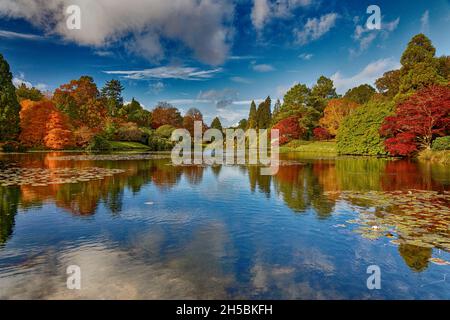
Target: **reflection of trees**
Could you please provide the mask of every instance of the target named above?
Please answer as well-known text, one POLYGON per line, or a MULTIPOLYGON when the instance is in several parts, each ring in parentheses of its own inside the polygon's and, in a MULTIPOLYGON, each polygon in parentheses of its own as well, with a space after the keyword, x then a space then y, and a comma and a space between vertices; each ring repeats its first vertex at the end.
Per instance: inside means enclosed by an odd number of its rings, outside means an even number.
POLYGON ((270 189, 272 177, 267 175, 260 175, 261 167, 252 165, 254 166, 249 166, 247 167, 250 186, 252 192, 255 192, 256 188, 262 193, 264 193, 269 199, 270 195, 270 189))
POLYGON ((319 182, 319 180, 313 168, 313 165, 303 165, 281 166, 277 175, 275 176, 274 181, 275 188, 278 194, 281 195, 283 199, 290 208, 297 212, 305 211, 310 207, 314 208, 319 218, 326 218, 330 216, 333 210, 334 202, 329 200, 323 193, 323 187, 319 182))
POLYGON ((4 244, 8 239, 12 233, 14 226, 15 220, 15 216, 17 213, 18 205, 20 197, 20 189, 16 187, 11 188, 1 187, 0 185, 0 244, 4 244))
POLYGON ((400 244, 398 249, 400 254, 404 260, 407 265, 414 271, 418 272, 422 272, 428 268, 429 260, 432 256, 432 248, 427 248, 406 244, 400 244))
POLYGON ((366 191, 376 191, 381 190, 380 178, 384 172, 387 161, 384 159, 346 157, 342 158, 336 159, 336 173, 339 186, 341 190, 366 191))
POLYGON ((387 163, 384 173, 381 180, 383 190, 387 191, 406 190, 416 189, 419 190, 440 190, 444 187, 432 178, 430 165, 419 165, 418 163, 404 160, 405 161, 394 161, 387 163))

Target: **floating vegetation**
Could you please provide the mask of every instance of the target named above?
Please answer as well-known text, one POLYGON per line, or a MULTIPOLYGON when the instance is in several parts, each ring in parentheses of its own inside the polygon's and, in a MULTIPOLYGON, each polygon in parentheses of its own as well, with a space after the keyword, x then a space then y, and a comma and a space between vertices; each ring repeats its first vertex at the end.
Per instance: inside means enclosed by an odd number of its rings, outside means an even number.
POLYGON ((0 172, 0 185, 5 187, 12 186, 30 185, 34 187, 42 187, 50 185, 65 184, 69 184, 83 182, 87 182, 93 180, 100 180, 113 175, 125 172, 125 170, 117 169, 110 169, 93 167, 91 168, 57 168, 53 169, 43 168, 29 168, 9 167, 0 172))
POLYGON ((353 210, 359 214, 355 219, 345 221, 349 224, 357 225, 355 232, 368 239, 375 240, 384 237, 390 239, 390 243, 397 245, 407 244, 425 248, 440 248, 450 253, 450 192, 446 191, 441 192, 435 191, 412 190, 407 192, 400 191, 388 192, 372 191, 368 192, 344 191, 340 193, 340 198, 351 204, 353 210))
POLYGON ((100 155, 75 155, 67 156, 49 157, 49 160, 64 161, 122 161, 143 160, 155 160, 166 159, 170 158, 170 154, 113 154, 107 155, 104 154, 100 155))
POLYGON ((450 262, 444 260, 440 258, 430 258, 429 261, 434 264, 442 266, 450 266, 450 262))

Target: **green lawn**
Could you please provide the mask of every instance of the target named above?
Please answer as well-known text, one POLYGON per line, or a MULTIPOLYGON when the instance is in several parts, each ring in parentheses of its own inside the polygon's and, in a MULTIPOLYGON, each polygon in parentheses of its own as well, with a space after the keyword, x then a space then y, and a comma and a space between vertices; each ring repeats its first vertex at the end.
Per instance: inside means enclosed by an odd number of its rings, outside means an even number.
POLYGON ((110 143, 112 147, 113 150, 123 151, 130 150, 149 150, 149 147, 143 144, 136 142, 130 142, 114 141, 110 141, 110 143))
POLYGON ((314 142, 308 141, 294 140, 289 143, 285 145, 280 147, 280 152, 297 152, 313 154, 322 155, 320 154, 329 155, 337 155, 336 142, 332 141, 312 141, 314 142))

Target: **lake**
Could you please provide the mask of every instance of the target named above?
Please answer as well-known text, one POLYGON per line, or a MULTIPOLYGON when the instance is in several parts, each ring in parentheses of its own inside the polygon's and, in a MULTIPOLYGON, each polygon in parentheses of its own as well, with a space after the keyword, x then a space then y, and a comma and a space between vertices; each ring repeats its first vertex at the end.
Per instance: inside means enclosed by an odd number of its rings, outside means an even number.
POLYGON ((0 154, 0 298, 5 299, 243 299, 450 299, 450 167, 411 161, 356 157, 316 158, 298 154, 285 154, 277 176, 261 176, 257 166, 172 166, 169 157, 163 154, 125 154, 93 155, 73 153, 0 154), (81 290, 68 290, 66 268, 71 265, 79 266, 81 271, 81 290), (381 289, 368 290, 369 266, 378 266, 381 273, 381 289))

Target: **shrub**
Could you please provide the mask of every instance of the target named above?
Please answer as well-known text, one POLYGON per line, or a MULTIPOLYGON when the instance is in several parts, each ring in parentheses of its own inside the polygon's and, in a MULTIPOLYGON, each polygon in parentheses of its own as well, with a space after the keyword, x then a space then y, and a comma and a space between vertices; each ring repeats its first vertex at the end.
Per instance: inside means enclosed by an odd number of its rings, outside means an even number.
POLYGON ((148 145, 152 151, 170 151, 173 147, 173 142, 167 139, 160 137, 156 135, 153 135, 149 137, 148 141, 148 145))
POLYGON ((1 145, 3 152, 22 152, 26 150, 26 149, 24 146, 17 142, 13 141, 8 141, 1 145))
POLYGON ((333 137, 332 136, 325 128, 317 127, 319 128, 315 128, 313 131, 314 138, 319 141, 329 140, 333 137))
POLYGON ((163 138, 170 139, 172 134, 172 133, 176 128, 170 125, 164 125, 160 127, 156 130, 156 135, 157 135, 163 138))
POLYGON ((279 130, 279 140, 280 146, 296 139, 299 139, 301 135, 304 135, 306 130, 299 126, 299 118, 296 116, 292 116, 278 122, 273 128, 279 130))
POLYGON ((337 141, 337 149, 340 154, 365 155, 387 155, 387 151, 385 150, 384 139, 379 132, 382 124, 387 116, 391 115, 394 109, 394 104, 381 98, 373 99, 366 104, 356 109, 352 114, 345 118, 338 130, 337 141))
POLYGON ((86 126, 83 126, 74 131, 75 146, 76 145, 78 147, 83 148, 87 147, 90 142, 95 135, 94 131, 86 126))
POLYGON ((94 151, 107 151, 111 150, 112 147, 110 143, 104 136, 100 135, 97 135, 93 137, 86 149, 86 150, 91 152, 94 151))
POLYGON ((141 142, 143 137, 143 133, 138 127, 135 123, 133 123, 129 122, 129 123, 122 124, 119 128, 117 133, 117 137, 119 141, 120 141, 141 142))
POLYGON ((444 136, 446 137, 441 137, 437 138, 433 141, 432 148, 435 151, 439 151, 450 150, 450 136, 444 136))

